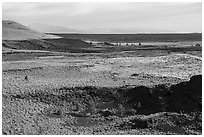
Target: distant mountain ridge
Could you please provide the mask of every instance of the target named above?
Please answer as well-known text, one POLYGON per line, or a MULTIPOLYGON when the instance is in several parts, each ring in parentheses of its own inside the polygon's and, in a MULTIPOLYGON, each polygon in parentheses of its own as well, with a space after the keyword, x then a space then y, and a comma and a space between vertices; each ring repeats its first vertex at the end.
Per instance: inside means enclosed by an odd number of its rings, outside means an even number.
POLYGON ((129 28, 122 28, 113 27, 109 28, 91 28, 83 30, 82 29, 83 34, 132 34, 145 33, 143 34, 148 33, 163 33, 168 32, 172 33, 171 31, 167 30, 163 30, 151 28, 141 28, 137 27, 129 28))
POLYGON ((37 31, 39 31, 45 33, 61 33, 80 34, 130 34, 147 33, 175 33, 175 32, 167 30, 158 29, 150 28, 146 28, 138 27, 128 28, 112 27, 108 27, 100 28, 102 27, 85 28, 81 29, 69 28, 62 26, 57 26, 48 24, 40 23, 34 23, 29 25, 27 25, 31 28, 37 31))
POLYGON ((38 23, 33 23, 35 24, 30 24, 29 27, 37 31, 45 33, 80 33, 80 31, 76 30, 77 29, 67 28, 62 26, 58 26, 46 24, 38 23))

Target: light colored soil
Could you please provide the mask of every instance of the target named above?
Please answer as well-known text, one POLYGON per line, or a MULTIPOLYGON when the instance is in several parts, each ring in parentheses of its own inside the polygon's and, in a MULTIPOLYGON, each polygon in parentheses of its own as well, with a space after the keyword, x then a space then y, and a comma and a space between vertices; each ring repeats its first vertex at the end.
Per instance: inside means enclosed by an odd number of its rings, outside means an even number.
POLYGON ((51 59, 47 58, 42 58, 34 60, 21 61, 17 61, 3 62, 3 83, 11 80, 16 81, 11 84, 20 83, 24 86, 29 85, 46 85, 48 84, 57 87, 66 86, 70 87, 75 86, 83 86, 116 87, 120 87, 126 85, 149 85, 163 83, 175 83, 186 80, 189 80, 190 77, 194 75, 201 74, 201 67, 202 59, 199 57, 189 55, 181 54, 177 54, 173 55, 157 57, 135 57, 113 58, 109 58, 105 59, 103 58, 93 59, 81 58, 75 59, 72 57, 52 57, 51 59), (29 81, 26 85, 23 79, 27 74, 29 81))
MULTIPOLYGON (((4 134, 173 134, 176 132, 168 133, 165 131, 149 129, 118 130, 115 126, 118 125, 117 120, 119 123, 124 120, 124 118, 114 117, 111 121, 98 118, 95 119, 97 124, 89 125, 93 128, 80 126, 80 120, 83 126, 84 123, 90 123, 90 119, 80 119, 64 114, 63 117, 58 118, 54 117, 48 117, 43 115, 43 111, 50 108, 55 107, 55 105, 27 99, 12 98, 12 96, 31 93, 31 94, 40 91, 47 91, 55 94, 55 89, 59 89, 65 87, 85 87, 87 86, 113 88, 113 87, 136 86, 140 85, 149 86, 160 84, 175 84, 180 82, 189 80, 190 77, 194 75, 202 74, 202 58, 195 56, 183 54, 172 54, 167 56, 153 57, 130 57, 110 58, 92 57, 88 56, 80 57, 72 57, 62 56, 49 58, 49 57, 23 61, 8 61, 2 63, 2 104, 2 126, 4 134), (73 124, 78 120, 78 125, 73 124)), ((63 110, 70 111, 71 104, 64 104, 63 110)), ((191 134, 201 134, 196 132, 191 134)))
POLYGON ((5 21, 2 21, 2 40, 19 40, 36 39, 51 39, 60 38, 59 36, 49 35, 45 34, 32 30, 29 28, 18 23, 11 21, 7 20, 3 20, 5 21))

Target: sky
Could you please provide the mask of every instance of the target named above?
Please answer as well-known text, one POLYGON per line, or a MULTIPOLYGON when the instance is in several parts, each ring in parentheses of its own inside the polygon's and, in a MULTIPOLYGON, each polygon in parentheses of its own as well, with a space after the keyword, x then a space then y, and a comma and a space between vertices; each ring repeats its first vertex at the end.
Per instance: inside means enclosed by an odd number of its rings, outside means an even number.
POLYGON ((80 2, 48 3, 41 3, 43 2, 36 3, 10 2, 8 3, 2 3, 2 18, 12 20, 29 26, 29 25, 37 23, 46 24, 57 26, 62 26, 68 28, 79 30, 86 32, 95 33, 115 33, 119 32, 123 33, 134 32, 159 32, 202 32, 202 2, 167 2, 160 3, 158 2, 116 2, 111 3, 99 2, 95 3, 91 2, 80 2))

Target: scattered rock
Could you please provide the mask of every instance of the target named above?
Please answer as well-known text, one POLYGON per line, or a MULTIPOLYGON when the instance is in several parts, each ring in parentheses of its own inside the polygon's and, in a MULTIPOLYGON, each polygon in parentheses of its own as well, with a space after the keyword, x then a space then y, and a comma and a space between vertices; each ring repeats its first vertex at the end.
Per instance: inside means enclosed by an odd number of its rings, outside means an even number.
POLYGON ((71 112, 73 113, 65 113, 74 117, 89 117, 89 115, 85 113, 75 112, 71 112))
POLYGON ((44 110, 44 114, 49 117, 54 117, 58 118, 62 117, 62 110, 59 108, 54 107, 50 107, 50 108, 44 110))
POLYGON ((28 81, 28 76, 26 75, 24 79, 27 81, 28 81))
POLYGON ((106 109, 107 110, 102 110, 98 112, 101 114, 101 116, 106 117, 112 116, 113 114, 111 111, 106 109))
POLYGON ((150 119, 143 119, 135 118, 128 121, 124 122, 123 123, 119 125, 119 129, 142 129, 149 128, 152 124, 152 120, 150 119))
POLYGON ((170 132, 175 133, 181 135, 186 134, 186 132, 182 127, 172 126, 166 124, 162 124, 164 125, 159 125, 161 126, 157 127, 158 129, 163 131, 164 132, 168 132, 166 133, 170 132))

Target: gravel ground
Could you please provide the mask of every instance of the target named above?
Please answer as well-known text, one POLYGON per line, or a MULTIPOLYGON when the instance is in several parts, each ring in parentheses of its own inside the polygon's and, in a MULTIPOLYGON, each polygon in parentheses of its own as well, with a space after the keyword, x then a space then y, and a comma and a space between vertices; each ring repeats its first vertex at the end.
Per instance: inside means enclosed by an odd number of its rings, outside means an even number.
POLYGON ((151 87, 155 85, 162 84, 170 85, 179 83, 183 81, 187 81, 194 75, 202 74, 202 58, 195 56, 184 54, 171 54, 167 56, 151 57, 130 57, 112 58, 92 57, 88 56, 75 58, 64 56, 48 58, 40 58, 32 60, 22 61, 10 61, 1 63, 3 71, 2 76, 2 128, 3 134, 201 134, 199 123, 203 119, 196 120, 193 114, 189 115, 156 113, 152 120, 157 123, 149 123, 149 119, 152 115, 147 116, 141 115, 118 115, 119 112, 123 112, 124 108, 119 105, 115 108, 111 107, 111 115, 106 116, 109 112, 108 106, 113 106, 116 104, 105 104, 106 107, 102 109, 97 108, 95 102, 100 102, 102 98, 96 98, 96 100, 89 100, 88 96, 81 97, 81 92, 85 89, 76 89, 80 94, 70 94, 70 100, 56 100, 57 95, 61 93, 63 88, 86 87, 90 86, 100 88, 107 88, 107 90, 113 88, 143 86, 151 87), (177 117, 179 122, 184 120, 181 127, 173 121, 172 117, 177 117), (135 124, 135 118, 138 123, 142 122, 142 126, 135 124), (99 110, 103 110, 98 115, 99 110), (164 120, 168 123, 163 123, 164 120))

